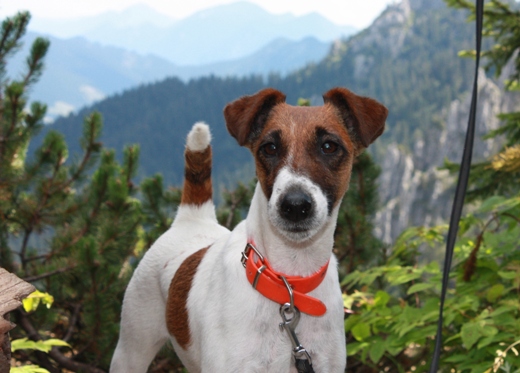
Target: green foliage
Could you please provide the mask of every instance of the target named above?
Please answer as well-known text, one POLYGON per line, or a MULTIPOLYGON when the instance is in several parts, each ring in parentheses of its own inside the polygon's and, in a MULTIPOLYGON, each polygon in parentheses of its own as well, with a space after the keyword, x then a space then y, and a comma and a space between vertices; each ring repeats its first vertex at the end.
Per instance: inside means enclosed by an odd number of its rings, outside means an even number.
POLYGON ((311 106, 310 100, 309 99, 299 98, 297 102, 297 106, 311 106))
POLYGON ((7 248, 8 231, 5 227, 5 221, 11 213, 8 201, 11 197, 13 192, 12 187, 7 183, 12 179, 17 183, 23 183, 24 179, 22 170, 25 159, 25 154, 30 138, 39 131, 42 125, 42 120, 46 110, 45 106, 38 104, 31 105, 31 111, 24 111, 25 104, 27 99, 26 92, 34 82, 36 77, 41 73, 42 68, 41 61, 48 45, 46 41, 38 38, 36 42, 41 46, 37 48, 37 53, 31 53, 31 61, 23 75, 23 79, 11 81, 6 78, 6 58, 14 53, 20 46, 20 39, 24 34, 30 18, 29 13, 25 12, 3 21, 0 39, 0 81, 2 92, 2 104, 0 108, 0 176, 0 208, 8 214, 0 214, 0 224, 5 229, 0 229, 0 260, 9 271, 12 258, 11 252, 7 248))
POLYGON ((6 58, 20 48, 20 39, 25 34, 27 26, 30 20, 30 16, 28 12, 22 12, 24 13, 19 13, 14 17, 6 18, 2 23, 0 37, 0 70, 2 79, 5 77, 6 58))
POLYGON ((31 341, 26 338, 14 340, 11 343, 11 348, 12 352, 19 350, 25 349, 29 349, 36 350, 48 353, 54 346, 70 347, 69 344, 61 340, 53 338, 43 341, 31 341))
POLYGON ((256 179, 253 179, 247 184, 239 182, 234 190, 223 189, 223 203, 217 210, 217 218, 219 223, 231 230, 241 221, 245 218, 256 186, 256 179))
MULTIPOLYGON (((11 341, 11 352, 14 352, 18 350, 35 350, 47 353, 54 347, 66 347, 71 348, 71 346, 63 340, 52 338, 42 341, 43 340, 36 341, 28 340, 28 338, 22 338, 11 341)), ((40 302, 46 305, 48 309, 50 308, 54 300, 54 299, 50 294, 41 292, 36 290, 23 300, 23 307, 26 312, 31 312, 36 311, 40 303, 40 302)), ((36 365, 28 364, 30 365, 19 366, 15 367, 10 370, 10 373, 49 373, 49 371, 36 365)))
MULTIPOLYGON (((493 197, 483 202, 475 215, 469 215, 461 221, 461 234, 455 248, 455 266, 450 275, 453 286, 449 291, 445 309, 443 334, 444 348, 441 363, 443 371, 478 372, 491 371, 499 350, 503 351, 517 342, 520 336, 520 218, 520 195, 511 198, 493 197)), ((441 274, 437 263, 406 265, 403 261, 409 261, 409 254, 415 252, 418 244, 439 251, 444 241, 439 239, 445 234, 446 226, 427 229, 413 228, 403 233, 396 243, 394 253, 385 264, 360 271, 355 271, 344 278, 343 283, 349 290, 344 299, 346 306, 355 312, 345 321, 345 329, 349 335, 347 349, 352 364, 359 362, 383 371, 426 371, 429 367, 429 360, 436 331, 441 280, 441 274)), ((503 360, 514 371, 520 368, 520 357, 510 352, 503 360)))
POLYGON ((29 313, 35 311, 41 303, 45 305, 49 309, 54 301, 54 297, 50 294, 41 292, 37 290, 22 300, 24 310, 29 313))
POLYGON ((142 208, 144 214, 143 218, 142 229, 140 232, 140 240, 137 249, 138 253, 151 246, 155 240, 171 226, 176 208, 180 202, 181 196, 181 189, 173 187, 165 190, 162 175, 158 174, 152 177, 146 178, 141 184, 142 208))
MULTIPOLYGON (((516 52, 520 44, 520 30, 518 26, 520 19, 520 11, 514 3, 510 1, 490 0, 484 5, 483 35, 494 39, 496 44, 489 50, 482 52, 482 56, 487 60, 486 70, 494 70, 496 75, 500 76, 504 68, 509 61, 513 61, 515 71, 506 85, 510 89, 515 87, 520 80, 520 57, 516 52)), ((475 20, 475 3, 465 0, 446 0, 449 6, 471 10, 471 20, 475 20)), ((465 51, 465 56, 475 56, 475 51, 465 51)))

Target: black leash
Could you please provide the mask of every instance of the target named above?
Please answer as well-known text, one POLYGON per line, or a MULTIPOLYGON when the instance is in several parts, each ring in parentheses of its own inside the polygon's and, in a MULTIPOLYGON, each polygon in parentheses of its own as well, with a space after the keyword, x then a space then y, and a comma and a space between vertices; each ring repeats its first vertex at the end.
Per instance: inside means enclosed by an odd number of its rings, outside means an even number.
POLYGON ((295 359, 295 363, 296 367, 298 373, 315 373, 313 369, 312 364, 306 359, 295 359))
POLYGON ((476 64, 471 104, 468 125, 466 135, 463 155, 451 214, 446 249, 443 274, 438 325, 432 362, 429 373, 438 373, 440 353, 442 346, 443 311, 449 279, 449 275, 458 228, 464 202, 465 196, 470 170, 475 130, 476 111, 478 91, 478 73, 480 61, 481 42, 482 36, 483 12, 484 0, 476 0, 476 64))

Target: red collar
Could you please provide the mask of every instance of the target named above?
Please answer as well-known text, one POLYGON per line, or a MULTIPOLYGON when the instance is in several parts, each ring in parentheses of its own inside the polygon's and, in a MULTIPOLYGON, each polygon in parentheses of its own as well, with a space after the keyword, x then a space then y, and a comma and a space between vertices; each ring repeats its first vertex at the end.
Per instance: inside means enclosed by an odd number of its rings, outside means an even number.
POLYGON ((252 243, 248 243, 242 255, 242 263, 246 269, 246 275, 252 286, 264 296, 269 299, 280 304, 290 303, 290 298, 289 293, 282 279, 283 276, 290 285, 293 291, 294 304, 300 311, 313 316, 320 316, 326 313, 326 305, 318 299, 305 295, 309 292, 315 289, 321 283, 327 272, 329 261, 315 273, 307 277, 295 276, 287 276, 273 270, 267 259, 262 256, 257 250, 252 243), (254 260, 255 255, 259 260, 254 260))

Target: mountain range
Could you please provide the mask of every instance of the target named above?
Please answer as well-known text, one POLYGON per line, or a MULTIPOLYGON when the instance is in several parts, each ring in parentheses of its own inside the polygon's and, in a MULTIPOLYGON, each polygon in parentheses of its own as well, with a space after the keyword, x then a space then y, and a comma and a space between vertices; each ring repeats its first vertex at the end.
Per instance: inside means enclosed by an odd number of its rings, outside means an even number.
POLYGON ((184 81, 204 76, 238 76, 279 74, 283 76, 307 64, 320 61, 329 51, 331 41, 354 32, 352 27, 336 25, 315 13, 300 16, 271 14, 258 6, 247 2, 238 2, 208 9, 181 20, 176 20, 161 14, 144 4, 138 4, 119 12, 109 12, 98 15, 70 20, 33 18, 29 26, 31 30, 24 38, 24 48, 13 59, 8 66, 9 76, 17 76, 23 69, 25 58, 34 39, 42 36, 50 40, 51 46, 46 58, 46 72, 32 91, 32 98, 48 105, 48 122, 106 97, 143 84, 158 81, 174 75, 184 81), (171 53, 178 53, 182 58, 175 57, 171 53))
MULTIPOLYGON (((45 61, 45 72, 31 92, 32 99, 45 103, 49 107, 47 119, 48 122, 110 96, 143 84, 159 81, 174 76, 186 82, 195 78, 212 75, 223 76, 242 76, 255 75, 266 76, 271 73, 285 75, 311 62, 319 62, 329 51, 330 45, 309 36, 299 41, 293 41, 281 38, 275 40, 251 55, 235 60, 195 66, 179 66, 163 58, 152 55, 143 55, 117 47, 101 45, 81 37, 62 39, 51 36, 44 36, 52 42, 45 61)), ((24 38, 24 48, 12 58, 8 67, 8 75, 15 77, 22 71, 30 46, 36 37, 43 36, 30 31, 24 38)))
POLYGON ((243 1, 207 8, 181 20, 170 19, 143 4, 138 4, 119 12, 113 11, 94 16, 67 20, 34 18, 29 29, 63 38, 81 36, 91 41, 106 45, 115 46, 145 55, 150 54, 163 58, 177 65, 207 65, 217 62, 234 60, 251 55, 276 39, 283 38, 293 41, 298 41, 307 37, 313 37, 323 42, 330 42, 343 36, 348 36, 356 31, 353 27, 336 25, 317 13, 296 16, 289 13, 280 15, 272 14, 256 4, 243 1))

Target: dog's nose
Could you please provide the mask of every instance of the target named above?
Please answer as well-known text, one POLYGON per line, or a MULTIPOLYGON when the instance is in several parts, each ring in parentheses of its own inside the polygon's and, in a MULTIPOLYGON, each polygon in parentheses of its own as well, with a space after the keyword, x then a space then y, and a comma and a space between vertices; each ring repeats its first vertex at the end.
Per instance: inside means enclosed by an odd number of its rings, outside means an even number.
POLYGON ((312 200, 310 196, 300 191, 289 193, 283 198, 280 207, 282 216, 286 219, 294 222, 298 222, 303 220, 310 216, 312 205, 312 200))

